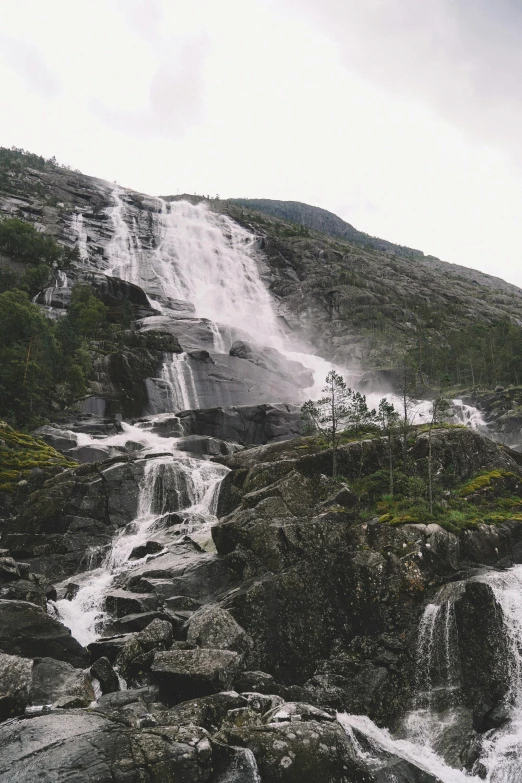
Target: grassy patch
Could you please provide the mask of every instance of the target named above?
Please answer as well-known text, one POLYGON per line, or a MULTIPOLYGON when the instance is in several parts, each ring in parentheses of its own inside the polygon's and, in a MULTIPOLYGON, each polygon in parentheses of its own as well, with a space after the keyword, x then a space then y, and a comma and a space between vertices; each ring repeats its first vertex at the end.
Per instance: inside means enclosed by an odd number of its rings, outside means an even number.
POLYGON ((431 513, 428 502, 426 482, 422 478, 407 476, 397 471, 395 475, 394 495, 387 494, 388 471, 379 471, 349 485, 358 494, 362 519, 377 517, 380 523, 395 526, 419 523, 423 524, 436 523, 445 529, 456 534, 481 524, 499 525, 509 519, 522 520, 522 480, 513 472, 494 470, 479 474, 464 484, 445 490, 443 494, 439 492, 431 513))

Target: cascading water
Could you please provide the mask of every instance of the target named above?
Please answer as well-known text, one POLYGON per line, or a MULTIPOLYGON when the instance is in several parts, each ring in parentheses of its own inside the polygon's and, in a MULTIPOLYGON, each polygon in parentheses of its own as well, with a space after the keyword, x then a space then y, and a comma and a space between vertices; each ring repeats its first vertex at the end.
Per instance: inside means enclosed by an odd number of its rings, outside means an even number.
POLYGON ((82 263, 87 263, 89 260, 89 256, 87 243, 88 239, 87 233, 85 229, 83 213, 74 213, 72 217, 72 227, 77 235, 77 245, 82 263))
POLYGON ((508 663, 510 688, 505 700, 509 710, 509 719, 504 725, 492 732, 488 732, 483 741, 481 761, 487 772, 486 780, 490 783, 517 783, 522 780, 522 770, 520 761, 522 754, 522 566, 518 565, 504 572, 491 572, 479 578, 490 586, 503 615, 505 637, 508 643, 509 655, 508 663))
MULTIPOLYGON (((234 330, 251 335, 252 342, 275 348, 289 360, 298 361, 316 374, 318 392, 332 364, 312 354, 295 352, 280 329, 271 296, 263 282, 254 248, 256 237, 226 216, 212 212, 203 204, 157 199, 157 212, 149 214, 151 225, 139 227, 132 209, 125 201, 123 191, 116 187, 112 193, 114 204, 108 211, 112 224, 112 237, 105 250, 109 261, 105 272, 137 284, 146 291, 153 306, 166 315, 175 313, 171 304, 183 302, 194 308, 194 317, 206 320, 212 334, 213 348, 217 353, 227 353, 235 338, 234 330)), ((178 359, 173 359, 173 366, 162 374, 163 381, 170 381, 179 369, 185 369, 178 359)))
MULTIPOLYGON (((105 251, 108 261, 106 273, 142 286, 159 309, 175 318, 180 310, 190 314, 190 306, 195 309, 194 318, 206 323, 215 353, 226 352, 235 338, 234 330, 253 333, 258 343, 276 348, 290 360, 297 360, 315 371, 319 389, 330 367, 326 361, 311 355, 292 352, 279 328, 271 298, 263 282, 254 250, 255 237, 225 216, 211 212, 202 204, 158 200, 146 214, 146 225, 130 204, 126 202, 123 190, 117 187, 112 192, 114 203, 109 212, 113 230, 105 251)), ((106 594, 120 573, 133 567, 128 561, 129 553, 153 531, 161 530, 165 514, 177 507, 183 512, 185 532, 214 521, 212 504, 215 490, 226 469, 218 465, 189 457, 176 449, 176 439, 154 436, 147 424, 133 427, 124 424, 121 433, 96 441, 120 454, 129 440, 143 447, 144 470, 136 519, 114 542, 102 565, 79 578, 79 589, 73 600, 62 600, 57 603, 57 613, 83 643, 94 639, 104 620, 103 607, 106 594), (172 488, 178 480, 184 486, 185 498, 169 496, 168 508, 158 505, 157 488, 165 483, 166 474, 170 475, 172 488), (168 455, 145 459, 150 454, 159 452, 168 455)), ((164 363, 160 378, 168 392, 165 411, 199 408, 198 394, 188 353, 169 355, 164 363)), ((83 217, 77 214, 75 224, 79 240, 83 242, 83 217)), ((79 445, 86 445, 91 436, 79 435, 79 445)))
POLYGON ((463 589, 463 584, 458 582, 447 585, 440 590, 435 600, 426 607, 420 622, 416 655, 415 694, 413 709, 405 719, 405 730, 408 738, 430 748, 439 749, 439 743, 444 741, 445 734, 458 720, 461 700, 460 687, 460 666, 458 648, 458 636, 455 615, 455 602, 463 589))
POLYGON ((167 389, 167 410, 173 412, 198 408, 198 397, 193 374, 189 362, 189 357, 185 354, 173 355, 171 360, 165 360, 161 373, 161 377, 164 382, 167 389))
MULTIPOLYGON (((454 726, 459 719, 459 710, 463 711, 461 690, 459 649, 455 616, 455 602, 464 589, 465 582, 448 584, 440 590, 434 601, 426 606, 419 626, 416 661, 415 695, 413 709, 406 717, 399 739, 393 738, 389 732, 376 727, 369 718, 362 716, 342 715, 338 718, 357 744, 357 732, 379 751, 387 750, 415 763, 423 769, 436 775, 445 783, 457 783, 482 780, 488 783, 521 783, 522 769, 520 761, 522 754, 522 566, 516 566, 504 571, 488 571, 472 579, 489 585, 502 614, 503 629, 508 651, 509 690, 503 699, 508 718, 500 727, 486 731, 481 737, 479 755, 474 767, 475 774, 467 773, 448 765, 440 755, 444 750, 446 733, 451 735, 454 726)), ((359 745, 353 749, 368 761, 368 752, 359 745)), ((378 752, 374 762, 378 766, 378 752)))
POLYGON ((93 439, 84 434, 79 436, 78 442, 85 446, 87 442, 117 447, 132 441, 143 446, 143 474, 139 485, 138 508, 135 520, 115 539, 101 566, 79 576, 77 580, 78 589, 72 600, 66 598, 55 602, 55 613, 84 646, 97 638, 105 623, 104 600, 118 575, 144 563, 143 557, 129 562, 131 551, 146 542, 152 533, 165 532, 171 512, 177 511, 184 521, 171 533, 178 541, 184 535, 211 525, 215 520, 215 503, 216 489, 228 469, 218 464, 192 458, 183 452, 176 451, 176 438, 160 438, 146 428, 155 420, 151 419, 141 427, 124 425, 124 432, 104 439, 93 439), (146 459, 147 453, 157 453, 160 449, 171 453, 146 459))
POLYGON ((160 199, 160 210, 156 218, 157 246, 152 255, 151 262, 153 272, 165 298, 186 300, 195 305, 195 315, 250 331, 260 343, 271 345, 280 334, 269 293, 263 283, 253 255, 254 236, 225 216, 211 212, 202 204, 192 204, 185 201, 166 202, 160 199))
POLYGON ((117 187, 112 190, 112 196, 115 204, 107 210, 112 223, 113 231, 111 239, 106 248, 106 254, 108 258, 108 265, 105 271, 106 275, 117 277, 144 287, 142 279, 143 258, 140 239, 131 215, 130 219, 133 225, 133 230, 131 231, 125 219, 126 211, 121 189, 117 187))

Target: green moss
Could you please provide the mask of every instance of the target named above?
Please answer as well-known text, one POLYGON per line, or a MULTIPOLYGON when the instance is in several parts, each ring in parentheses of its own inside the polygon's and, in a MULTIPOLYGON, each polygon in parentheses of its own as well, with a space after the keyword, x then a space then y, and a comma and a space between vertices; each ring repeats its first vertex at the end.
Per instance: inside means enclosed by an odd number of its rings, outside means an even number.
POLYGON ((480 474, 464 485, 459 491, 460 496, 464 497, 475 493, 491 486, 492 482, 498 482, 510 478, 519 481, 519 477, 514 473, 497 469, 486 473, 480 474))
POLYGON ((43 469, 55 467, 71 468, 76 467, 77 463, 69 459, 42 441, 26 434, 18 432, 3 422, 0 423, 0 492, 13 492, 19 481, 27 478, 31 470, 38 468, 43 469))
POLYGON ((416 517, 409 515, 401 515, 392 517, 389 523, 392 526, 396 526, 406 524, 413 524, 419 521, 416 517))

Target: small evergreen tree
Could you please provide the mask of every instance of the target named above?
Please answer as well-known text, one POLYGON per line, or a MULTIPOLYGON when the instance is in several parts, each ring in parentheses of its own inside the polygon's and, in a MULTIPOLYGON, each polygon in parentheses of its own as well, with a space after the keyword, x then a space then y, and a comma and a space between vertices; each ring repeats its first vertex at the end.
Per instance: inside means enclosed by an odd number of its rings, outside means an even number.
POLYGON ((310 429, 318 431, 325 437, 332 448, 332 474, 335 479, 337 475, 337 450, 344 423, 348 415, 350 401, 353 393, 347 386, 343 378, 332 369, 326 377, 326 384, 322 390, 324 396, 315 402, 311 400, 306 401, 301 409, 304 419, 310 429))
POLYGON ((346 420, 348 424, 352 427, 357 437, 362 430, 375 423, 377 416, 375 409, 370 410, 367 405, 366 396, 359 392, 348 389, 348 399, 346 420))
POLYGON ((398 428, 400 420, 400 415, 395 409, 393 404, 389 402, 386 398, 381 398, 378 408, 378 420, 383 433, 387 439, 388 451, 389 473, 389 489, 390 495, 394 495, 394 477, 393 454, 393 441, 394 435, 398 428))
POLYGON ((451 407, 451 403, 443 394, 439 387, 439 393, 434 399, 432 403, 432 408, 430 421, 428 425, 428 495, 430 514, 433 514, 433 468, 432 445, 432 430, 438 426, 449 414, 451 407))

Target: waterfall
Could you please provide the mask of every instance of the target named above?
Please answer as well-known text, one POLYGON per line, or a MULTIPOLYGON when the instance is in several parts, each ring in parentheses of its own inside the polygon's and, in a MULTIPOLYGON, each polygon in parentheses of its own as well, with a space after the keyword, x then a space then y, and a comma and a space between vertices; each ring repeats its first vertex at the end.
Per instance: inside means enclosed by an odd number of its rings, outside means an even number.
POLYGON ((198 406, 198 397, 193 373, 189 361, 189 357, 184 354, 174 354, 170 360, 165 359, 161 373, 161 378, 164 382, 167 390, 167 411, 176 412, 197 408, 198 406))
POLYGON ((243 329, 253 334, 259 343, 272 344, 279 332, 270 296, 261 278, 254 254, 255 237, 226 216, 214 213, 201 203, 196 205, 183 201, 166 202, 160 199, 160 210, 156 217, 157 246, 152 255, 151 264, 165 298, 186 300, 194 304, 196 315, 243 329))
POLYGON ((116 186, 111 193, 114 203, 107 211, 112 223, 113 232, 105 251, 108 258, 108 265, 105 271, 106 275, 117 277, 143 287, 142 272, 142 264, 143 258, 142 248, 137 229, 136 223, 131 212, 127 217, 127 209, 122 197, 122 190, 116 186), (132 230, 128 227, 127 218, 132 224, 132 230))
POLYGON ((89 256, 87 244, 88 237, 85 229, 83 213, 74 213, 72 217, 72 226, 77 235, 77 245, 82 263, 87 263, 89 260, 89 256))
POLYGON ((222 478, 229 470, 223 466, 189 457, 183 452, 175 451, 176 438, 162 438, 146 430, 154 419, 150 419, 143 428, 126 425, 123 433, 103 439, 93 439, 84 434, 78 440, 85 445, 86 441, 114 445, 135 439, 145 446, 144 454, 158 452, 158 446, 171 453, 143 460, 143 474, 139 483, 138 507, 135 519, 114 539, 100 566, 79 576, 77 582, 79 588, 72 600, 62 599, 55 602, 54 609, 59 618, 84 646, 95 640, 100 633, 107 618, 104 608, 105 597, 118 575, 143 564, 144 558, 128 561, 133 549, 145 543, 151 534, 163 531, 169 524, 170 512, 178 512, 183 521, 176 529, 169 528, 173 537, 181 537, 215 522, 216 490, 222 478))
POLYGON ((509 709, 509 721, 493 732, 488 732, 483 741, 482 756, 481 760, 487 771, 487 783, 514 783, 522 779, 521 765, 520 760, 522 756, 522 566, 516 566, 507 571, 489 573, 479 578, 490 586, 502 611, 505 635, 508 642, 509 656, 508 660, 510 687, 505 701, 509 709))
POLYGON ((445 735, 450 734, 462 709, 460 662, 455 610, 455 603, 465 587, 465 582, 452 583, 441 588, 434 600, 425 607, 419 626, 416 655, 415 692, 412 711, 407 715, 398 737, 393 737, 389 731, 378 728, 368 717, 342 714, 338 717, 351 741, 355 754, 379 767, 379 753, 389 751, 436 775, 445 783, 456 783, 484 780, 488 783, 519 783, 522 779, 520 759, 522 755, 522 566, 516 566, 502 572, 489 571, 472 579, 488 584, 502 612, 503 632, 508 643, 509 655, 508 661, 510 688, 505 700, 509 716, 507 722, 498 728, 489 730, 482 735, 480 755, 476 768, 481 775, 467 774, 448 765, 439 754, 443 751, 445 735), (363 737, 366 742, 362 746, 359 737, 363 737))
POLYGON ((420 622, 417 642, 413 710, 406 716, 405 727, 407 736, 425 746, 436 748, 443 739, 446 733, 458 720, 458 709, 461 703, 460 682, 461 678, 458 645, 458 635, 455 614, 455 601, 465 588, 463 583, 457 582, 444 586, 438 593, 434 602, 427 605, 420 622))
MULTIPOLYGON (((480 779, 448 766, 431 748, 419 744, 408 739, 394 739, 389 731, 378 727, 367 716, 350 715, 345 713, 341 713, 336 717, 343 727, 352 745, 354 755, 364 761, 366 766, 377 771, 386 764, 386 753, 392 754, 413 764, 421 770, 430 773, 443 783, 480 783, 480 779), (363 747, 358 737, 363 739, 367 749, 363 747)), ((516 779, 512 779, 510 783, 515 783, 516 779)), ((387 780, 395 779, 388 776, 387 780)))
POLYGON ((455 412, 455 417, 458 423, 464 424, 472 429, 485 431, 488 429, 482 413, 476 408, 465 403, 460 399, 453 399, 452 401, 455 412))

